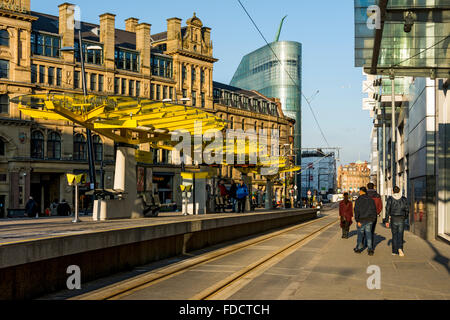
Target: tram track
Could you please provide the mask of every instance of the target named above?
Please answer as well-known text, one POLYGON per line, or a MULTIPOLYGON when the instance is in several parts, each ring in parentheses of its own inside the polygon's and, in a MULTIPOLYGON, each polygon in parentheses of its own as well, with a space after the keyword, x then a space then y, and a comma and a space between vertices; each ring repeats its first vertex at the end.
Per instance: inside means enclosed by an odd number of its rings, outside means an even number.
POLYGON ((262 268, 266 265, 296 249, 322 231, 335 224, 338 220, 331 216, 324 216, 302 224, 296 225, 276 231, 241 242, 188 259, 175 264, 153 270, 132 278, 77 296, 68 299, 73 300, 116 300, 128 296, 133 293, 152 286, 193 269, 201 265, 209 263, 245 249, 247 249, 285 234, 314 225, 319 224, 319 228, 317 228, 305 235, 272 252, 253 263, 239 270, 231 275, 200 292, 191 298, 193 300, 207 300, 213 298, 227 288, 236 283, 253 272, 262 268), (325 225, 321 224, 326 221, 325 225))

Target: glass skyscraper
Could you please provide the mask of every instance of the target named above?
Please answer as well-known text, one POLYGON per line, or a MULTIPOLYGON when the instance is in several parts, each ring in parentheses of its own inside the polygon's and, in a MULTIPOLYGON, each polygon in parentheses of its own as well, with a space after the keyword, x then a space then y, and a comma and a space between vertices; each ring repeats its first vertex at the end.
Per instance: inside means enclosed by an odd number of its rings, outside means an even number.
MULTIPOLYGON (((301 77, 302 55, 302 43, 291 41, 278 41, 260 48, 244 56, 231 81, 230 85, 248 90, 255 90, 269 97, 279 98, 281 102, 284 114, 296 120, 295 133, 295 145, 297 157, 296 164, 301 165, 301 96, 302 84, 301 77)), ((301 187, 300 175, 298 175, 297 184, 297 188, 301 187)))

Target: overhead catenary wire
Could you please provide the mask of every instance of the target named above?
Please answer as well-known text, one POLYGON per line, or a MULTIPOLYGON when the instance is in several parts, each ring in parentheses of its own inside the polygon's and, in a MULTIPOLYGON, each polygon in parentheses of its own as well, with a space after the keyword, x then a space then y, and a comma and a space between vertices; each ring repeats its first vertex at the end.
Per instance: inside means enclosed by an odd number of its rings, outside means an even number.
POLYGON ((306 101, 311 112, 317 125, 322 136, 322 137, 328 146, 329 146, 329 144, 319 123, 315 114, 309 101, 303 93, 298 87, 298 84, 293 78, 283 65, 277 54, 275 52, 272 47, 263 34, 256 23, 240 0, 237 0, 240 5, 246 14, 247 15, 258 32, 270 49, 282 67, 284 71, 289 77, 294 84, 297 89, 306 101))

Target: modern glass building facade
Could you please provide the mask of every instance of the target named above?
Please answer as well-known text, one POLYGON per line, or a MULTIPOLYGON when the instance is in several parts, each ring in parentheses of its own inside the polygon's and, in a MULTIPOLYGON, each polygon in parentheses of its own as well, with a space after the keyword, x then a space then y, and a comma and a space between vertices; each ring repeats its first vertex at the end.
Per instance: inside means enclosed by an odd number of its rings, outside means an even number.
MULTIPOLYGON (((296 163, 300 166, 301 156, 301 103, 302 81, 301 73, 302 59, 302 43, 291 41, 278 41, 260 48, 244 56, 231 81, 230 85, 248 90, 255 90, 269 97, 279 98, 281 102, 284 114, 296 120, 295 131, 295 147, 297 151, 297 158, 296 163)), ((298 176, 297 187, 301 187, 300 176, 298 176)))

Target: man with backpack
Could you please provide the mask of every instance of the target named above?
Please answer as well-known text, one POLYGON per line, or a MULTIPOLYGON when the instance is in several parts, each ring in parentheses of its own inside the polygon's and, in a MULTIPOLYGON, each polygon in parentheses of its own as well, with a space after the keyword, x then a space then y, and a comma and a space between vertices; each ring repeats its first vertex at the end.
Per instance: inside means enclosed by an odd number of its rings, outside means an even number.
POLYGON ((398 255, 402 257, 404 256, 403 247, 403 236, 404 232, 405 222, 409 215, 409 211, 408 202, 406 198, 402 194, 399 187, 395 186, 393 190, 393 196, 388 198, 386 205, 386 227, 391 227, 392 237, 392 255, 398 255))
POLYGON ((382 201, 380 196, 375 189, 375 187, 374 183, 368 183, 367 186, 367 195, 373 199, 375 203, 377 215, 373 224, 372 223, 372 228, 371 232, 372 236, 372 243, 375 247, 375 230, 377 222, 377 218, 379 217, 383 207, 382 201))
POLYGON ((245 206, 246 198, 248 195, 248 189, 243 180, 241 178, 239 181, 239 184, 237 185, 236 196, 238 203, 238 213, 244 213, 245 209, 245 206))

